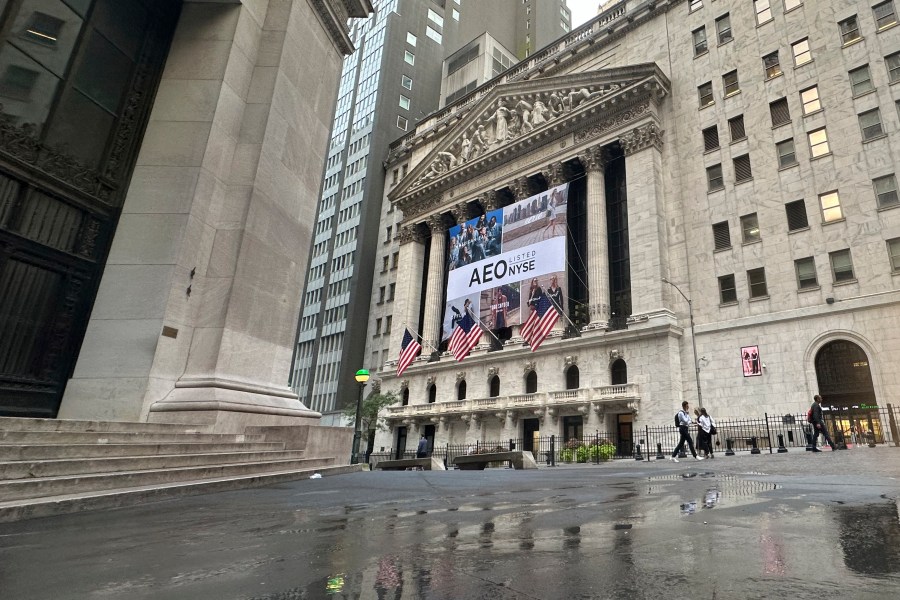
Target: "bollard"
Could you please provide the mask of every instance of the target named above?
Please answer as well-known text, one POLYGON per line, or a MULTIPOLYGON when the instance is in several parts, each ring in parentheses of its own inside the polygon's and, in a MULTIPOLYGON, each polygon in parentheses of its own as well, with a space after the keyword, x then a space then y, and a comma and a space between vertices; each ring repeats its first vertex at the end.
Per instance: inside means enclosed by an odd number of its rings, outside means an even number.
POLYGON ((637 461, 643 461, 643 458, 641 450, 641 444, 637 444, 635 447, 634 458, 637 461))
POLYGON ((778 448, 777 452, 780 453, 787 453, 788 451, 784 443, 784 438, 783 434, 778 434, 777 436, 779 445, 778 448))
POLYGON ((751 444, 751 454, 760 454, 760 451, 757 444, 758 442, 758 438, 754 436, 750 438, 751 444))
POLYGON ((656 460, 664 460, 665 458, 662 451, 661 444, 662 443, 657 443, 657 451, 656 460))
POLYGON ((726 440, 726 449, 725 456, 734 456, 735 454, 734 450, 733 449, 733 443, 734 439, 729 438, 727 439, 726 440))
POLYGON ((875 438, 874 434, 871 430, 866 433, 866 435, 868 442, 868 447, 872 448, 876 447, 875 438))
MULTIPOLYGON (((813 442, 814 436, 813 430, 810 426, 808 429, 804 427, 804 433, 807 439, 806 451, 811 452, 814 450, 813 442)), ((815 435, 819 435, 816 432, 815 435)))
POLYGON ((548 459, 549 465, 555 467, 555 435, 550 435, 550 453, 548 459))

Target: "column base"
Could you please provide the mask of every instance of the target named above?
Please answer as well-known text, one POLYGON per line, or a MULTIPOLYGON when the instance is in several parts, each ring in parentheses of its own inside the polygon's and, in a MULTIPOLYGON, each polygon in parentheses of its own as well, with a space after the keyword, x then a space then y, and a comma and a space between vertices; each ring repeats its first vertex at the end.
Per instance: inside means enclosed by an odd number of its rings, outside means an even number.
POLYGON ((322 414, 307 408, 289 388, 279 388, 217 378, 180 380, 174 389, 163 399, 150 405, 147 421, 154 422, 183 423, 209 425, 216 432, 242 432, 246 426, 299 425, 318 425, 322 414))

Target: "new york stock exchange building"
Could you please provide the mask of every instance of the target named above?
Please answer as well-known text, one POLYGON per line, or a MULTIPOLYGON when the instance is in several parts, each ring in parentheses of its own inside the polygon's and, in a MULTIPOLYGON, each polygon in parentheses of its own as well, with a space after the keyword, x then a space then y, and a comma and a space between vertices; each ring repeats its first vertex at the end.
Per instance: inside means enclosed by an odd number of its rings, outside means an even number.
POLYGON ((389 357, 377 372, 382 392, 395 392, 401 400, 384 411, 389 429, 374 445, 401 451, 424 434, 433 445, 501 442, 553 435, 564 441, 600 433, 627 453, 645 426, 670 424, 682 401, 701 402, 715 419, 803 414, 816 393, 849 423, 863 418, 868 428, 888 427, 869 412, 898 396, 900 380, 885 360, 900 351, 900 220, 894 173, 898 150, 900 89, 890 87, 900 34, 866 3, 844 2, 773 4, 767 14, 752 14, 753 2, 619 2, 589 23, 434 114, 393 145, 385 167, 404 176, 387 182, 382 218, 385 252, 399 251, 399 268, 375 277, 394 291, 392 303, 373 302, 372 355, 389 357), (397 376, 405 330, 423 345, 422 354, 397 376), (849 43, 837 23, 852 16, 866 44, 849 43), (866 89, 858 88, 860 65, 866 65, 866 89), (459 350, 460 336, 477 343, 459 350))

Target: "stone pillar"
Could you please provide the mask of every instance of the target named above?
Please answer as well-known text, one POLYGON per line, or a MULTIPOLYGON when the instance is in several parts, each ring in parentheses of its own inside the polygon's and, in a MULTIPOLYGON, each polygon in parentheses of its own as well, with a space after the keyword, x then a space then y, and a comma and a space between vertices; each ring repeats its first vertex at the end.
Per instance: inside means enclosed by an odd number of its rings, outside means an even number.
POLYGON ((666 212, 662 178, 662 132, 655 123, 649 123, 624 134, 620 139, 626 158, 626 188, 627 192, 632 311, 633 315, 671 314, 665 309, 663 298, 663 284, 661 280, 668 273, 666 212))
POLYGON ((604 170, 606 163, 606 153, 601 147, 595 147, 578 157, 587 174, 588 285, 590 325, 597 328, 605 328, 609 320, 610 313, 609 296, 609 263, 605 184, 604 170))
MULTIPOLYGON (((418 318, 422 295, 421 283, 423 273, 425 252, 424 241, 418 229, 418 225, 408 223, 401 226, 399 235, 400 239, 399 264, 402 265, 397 274, 394 308, 394 324, 390 346, 389 356, 393 359, 398 358, 405 328, 415 335, 420 333, 418 318)), ((427 354, 431 350, 423 347, 423 354, 427 354)))
POLYGON ((441 333, 443 286, 446 238, 447 234, 445 223, 440 215, 433 215, 429 220, 429 226, 431 230, 431 243, 429 255, 429 265, 426 288, 424 322, 422 328, 426 346, 423 352, 430 353, 439 346, 441 333))

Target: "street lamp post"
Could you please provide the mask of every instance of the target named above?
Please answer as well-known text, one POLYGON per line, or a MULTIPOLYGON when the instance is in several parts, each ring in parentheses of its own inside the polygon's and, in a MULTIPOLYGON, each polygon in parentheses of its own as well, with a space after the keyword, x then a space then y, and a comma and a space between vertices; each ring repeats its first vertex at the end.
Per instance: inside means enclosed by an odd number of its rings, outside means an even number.
POLYGON ((691 299, 686 296, 678 286, 665 278, 661 281, 667 283, 677 290, 680 295, 687 301, 689 310, 689 317, 691 333, 693 357, 698 400, 698 408, 702 408, 702 396, 700 380, 700 368, 697 356, 696 340, 695 335, 694 322, 691 299))
POLYGON ((351 464, 358 464, 359 460, 359 450, 361 435, 361 416, 362 410, 364 389, 370 376, 368 370, 360 369, 355 373, 355 379, 360 385, 354 425, 354 433, 352 445, 351 464))

